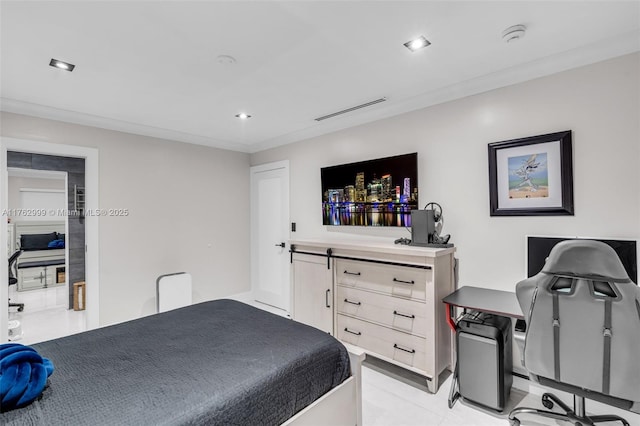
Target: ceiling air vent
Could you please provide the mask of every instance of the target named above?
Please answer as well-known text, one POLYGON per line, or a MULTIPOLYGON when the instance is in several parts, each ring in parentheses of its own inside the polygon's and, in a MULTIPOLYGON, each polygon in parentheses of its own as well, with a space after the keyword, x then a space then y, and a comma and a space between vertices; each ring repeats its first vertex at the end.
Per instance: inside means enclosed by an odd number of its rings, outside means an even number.
POLYGON ((330 118, 357 110, 363 108, 383 102, 388 100, 384 97, 363 104, 352 107, 336 112, 316 118, 315 117, 315 121, 322 121, 330 118))

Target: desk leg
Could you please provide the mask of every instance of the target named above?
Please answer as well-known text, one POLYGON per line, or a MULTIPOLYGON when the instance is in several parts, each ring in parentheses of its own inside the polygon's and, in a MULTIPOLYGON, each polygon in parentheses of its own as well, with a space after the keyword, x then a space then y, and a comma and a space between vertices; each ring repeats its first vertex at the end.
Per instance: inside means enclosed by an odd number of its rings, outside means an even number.
POLYGON ((460 395, 459 393, 458 376, 458 370, 456 346, 456 338, 455 307, 447 303, 445 303, 447 310, 447 316, 446 320, 452 332, 452 337, 451 344, 452 348, 451 352, 452 358, 453 374, 451 388, 448 400, 448 407, 451 409, 455 404, 460 395))
POLYGON ((450 364, 452 373, 454 373, 456 364, 457 357, 456 346, 456 328, 455 317, 456 319, 455 311, 455 307, 445 302, 447 316, 446 321, 449 326, 451 330, 450 349, 450 364))
POLYGON ((447 309, 447 313, 448 315, 446 319, 447 323, 454 334, 456 332, 455 313, 454 308, 455 307, 447 303, 445 303, 447 309))

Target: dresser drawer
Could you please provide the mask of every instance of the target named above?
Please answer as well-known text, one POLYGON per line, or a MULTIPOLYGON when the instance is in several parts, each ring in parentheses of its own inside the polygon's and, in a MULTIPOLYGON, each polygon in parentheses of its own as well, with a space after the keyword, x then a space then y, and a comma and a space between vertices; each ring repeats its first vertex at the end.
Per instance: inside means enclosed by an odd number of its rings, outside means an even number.
POLYGON ((337 289, 337 296, 336 307, 338 313, 342 313, 384 325, 399 330, 426 337, 427 324, 426 315, 430 306, 422 302, 400 298, 392 297, 386 295, 365 291, 355 288, 344 287, 339 285, 337 289))
POLYGON ((419 337, 353 318, 338 314, 336 334, 339 340, 358 346, 375 355, 376 354, 393 361, 416 368, 430 374, 427 368, 426 342, 424 338, 419 337))
POLYGON ((421 300, 425 300, 427 280, 431 280, 432 275, 430 270, 418 268, 388 265, 338 259, 336 262, 336 274, 337 284, 347 287, 362 288, 397 296, 421 300))

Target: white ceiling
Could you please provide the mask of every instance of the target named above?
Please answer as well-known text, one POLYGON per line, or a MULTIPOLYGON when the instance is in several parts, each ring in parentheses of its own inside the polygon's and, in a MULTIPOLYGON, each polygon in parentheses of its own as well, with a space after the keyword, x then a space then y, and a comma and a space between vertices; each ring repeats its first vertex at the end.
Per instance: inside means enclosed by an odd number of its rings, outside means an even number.
POLYGON ((454 99, 640 50, 640 1, 200 1, 1 1, 1 110, 246 152, 254 152, 454 99), (500 39, 503 29, 516 24, 527 25, 526 37, 509 45, 500 39), (320 122, 315 118, 383 97, 386 102, 320 122), (421 34, 432 42, 432 46, 412 54, 402 44, 421 34), (52 57, 73 63, 77 68, 71 73, 47 66, 52 57), (232 55, 238 61, 232 65, 218 63, 218 55, 232 55), (242 110, 254 116, 244 122, 234 117, 242 110))

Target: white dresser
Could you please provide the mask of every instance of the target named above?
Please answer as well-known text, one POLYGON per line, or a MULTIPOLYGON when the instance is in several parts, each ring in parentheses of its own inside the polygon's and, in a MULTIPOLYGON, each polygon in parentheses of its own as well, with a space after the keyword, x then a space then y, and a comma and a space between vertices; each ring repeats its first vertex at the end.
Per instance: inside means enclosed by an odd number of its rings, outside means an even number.
POLYGON ((329 332, 341 340, 360 347, 368 354, 425 376, 429 390, 434 393, 438 388, 438 375, 451 366, 451 333, 447 325, 445 307, 441 299, 454 291, 454 248, 438 249, 396 245, 384 242, 291 241, 292 284, 292 318, 329 332))

